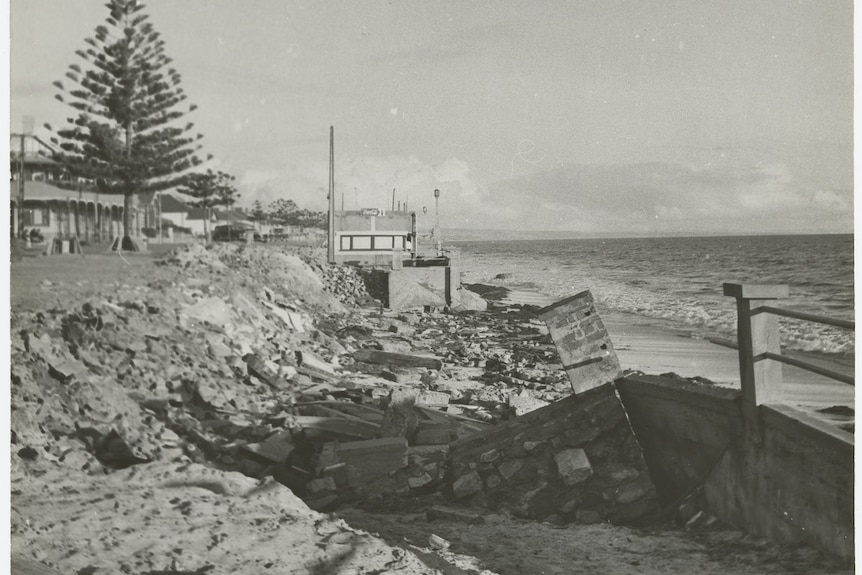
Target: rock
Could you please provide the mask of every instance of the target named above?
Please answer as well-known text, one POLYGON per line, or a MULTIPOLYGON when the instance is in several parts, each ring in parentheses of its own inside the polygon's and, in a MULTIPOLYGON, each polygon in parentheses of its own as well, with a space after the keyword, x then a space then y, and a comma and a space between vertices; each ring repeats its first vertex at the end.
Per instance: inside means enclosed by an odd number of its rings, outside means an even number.
POLYGON ((231 321, 231 310, 227 303, 222 299, 217 297, 209 297, 202 300, 195 304, 190 306, 183 310, 182 314, 189 319, 201 322, 206 322, 218 326, 223 326, 231 321))
POLYGON ((450 542, 445 539, 434 534, 429 536, 429 545, 432 549, 439 550, 444 550, 449 548, 450 542))
POLYGON ((593 510, 578 510, 575 514, 575 519, 577 523, 586 525, 593 524, 597 524, 602 522, 602 517, 597 511, 593 510))
POLYGON ((483 485, 481 478, 474 470, 454 480, 452 486, 452 490, 456 499, 462 499, 468 496, 476 493, 482 491, 483 485))
POLYGON ((557 453, 554 457, 557 467, 558 473, 566 485, 571 486, 581 483, 590 477, 593 473, 593 471, 586 454, 583 449, 567 449, 557 453))
POLYGON ((498 471, 505 480, 509 480, 524 466, 524 462, 520 459, 513 459, 502 462, 498 467, 498 471))
POLYGON ((428 473, 424 473, 417 477, 408 477, 407 482, 411 489, 417 489, 429 484, 434 480, 428 473))
POLYGON ((336 491, 336 483, 333 477, 329 476, 311 480, 306 485, 307 493, 312 496, 320 495, 323 492, 332 492, 336 491))

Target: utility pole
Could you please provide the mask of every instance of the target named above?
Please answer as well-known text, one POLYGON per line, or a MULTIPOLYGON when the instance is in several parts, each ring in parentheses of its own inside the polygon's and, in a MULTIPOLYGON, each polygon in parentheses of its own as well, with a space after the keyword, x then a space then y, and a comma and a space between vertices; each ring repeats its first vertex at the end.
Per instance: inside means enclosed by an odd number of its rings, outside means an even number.
POLYGON ((334 244, 335 240, 335 192, 334 169, 334 127, 330 126, 329 188, 328 200, 329 206, 328 242, 328 261, 331 265, 335 263, 335 248, 334 244))
POLYGON ((16 229, 17 237, 21 237, 23 235, 24 225, 24 197, 25 193, 24 182, 24 166, 25 142, 26 134, 17 134, 16 136, 20 138, 20 143, 18 163, 18 229, 16 229))
POLYGON ((435 227, 434 234, 436 241, 436 249, 438 257, 442 256, 442 244, 440 234, 439 211, 439 201, 440 193, 439 189, 434 189, 435 205, 435 227))

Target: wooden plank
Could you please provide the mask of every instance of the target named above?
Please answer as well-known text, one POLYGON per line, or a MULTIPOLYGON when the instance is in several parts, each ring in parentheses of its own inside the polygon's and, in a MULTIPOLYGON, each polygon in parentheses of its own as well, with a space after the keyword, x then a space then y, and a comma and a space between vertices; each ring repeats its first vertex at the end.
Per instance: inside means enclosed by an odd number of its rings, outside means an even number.
POLYGON ((394 365, 406 367, 419 367, 436 370, 442 369, 442 361, 436 358, 432 357, 365 349, 355 351, 352 355, 354 360, 367 363, 386 365, 394 365))
POLYGON ((358 403, 342 401, 314 401, 312 402, 304 402, 300 404, 296 404, 297 407, 303 405, 321 405, 333 410, 348 414, 361 419, 367 422, 379 425, 383 421, 384 412, 376 408, 358 403))
POLYGON ((322 403, 304 403, 294 405, 303 415, 312 415, 312 416, 341 418, 353 421, 358 421, 364 423, 374 423, 366 419, 338 410, 322 403))
POLYGON ((354 439, 371 439, 376 435, 379 429, 377 425, 362 421, 357 421, 341 418, 297 415, 294 419, 299 426, 312 435, 327 437, 354 439))

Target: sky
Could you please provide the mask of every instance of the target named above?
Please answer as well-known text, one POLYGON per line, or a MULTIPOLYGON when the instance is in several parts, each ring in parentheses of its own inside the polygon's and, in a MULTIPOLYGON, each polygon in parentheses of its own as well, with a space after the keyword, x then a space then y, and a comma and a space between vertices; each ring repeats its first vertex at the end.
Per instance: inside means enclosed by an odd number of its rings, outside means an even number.
MULTIPOLYGON (((215 157, 208 166, 235 175, 243 206, 287 197, 307 209, 326 210, 330 126, 334 126, 336 208, 391 207, 392 196, 420 214, 420 226, 429 225, 438 208, 442 227, 608 234, 834 233, 853 232, 853 0, 719 0, 708 2, 660 0, 397 1, 277 0, 149 0, 145 9, 181 76, 183 89, 198 109, 187 117, 203 136, 204 151, 215 157), (442 191, 436 208, 433 189, 442 191)), ((103 0, 10 0, 10 129, 20 131, 24 116, 34 117, 38 135, 44 122, 60 127, 73 111, 54 100, 53 81, 62 79, 69 65, 82 62, 74 53, 108 16, 103 0)))

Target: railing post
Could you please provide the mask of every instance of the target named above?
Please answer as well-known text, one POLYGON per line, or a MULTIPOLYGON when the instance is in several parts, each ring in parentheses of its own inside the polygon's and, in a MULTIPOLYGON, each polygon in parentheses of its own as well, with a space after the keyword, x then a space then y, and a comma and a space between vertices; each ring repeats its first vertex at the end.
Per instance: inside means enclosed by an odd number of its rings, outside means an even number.
POLYGON ((782 365, 778 362, 763 358, 762 354, 769 352, 780 354, 780 339, 778 317, 770 313, 758 312, 761 300, 772 300, 789 296, 789 290, 787 285, 761 285, 724 283, 723 288, 724 296, 736 297, 738 317, 737 333, 741 387, 744 413, 747 419, 755 415, 756 407, 764 403, 781 401, 782 395, 782 365))

